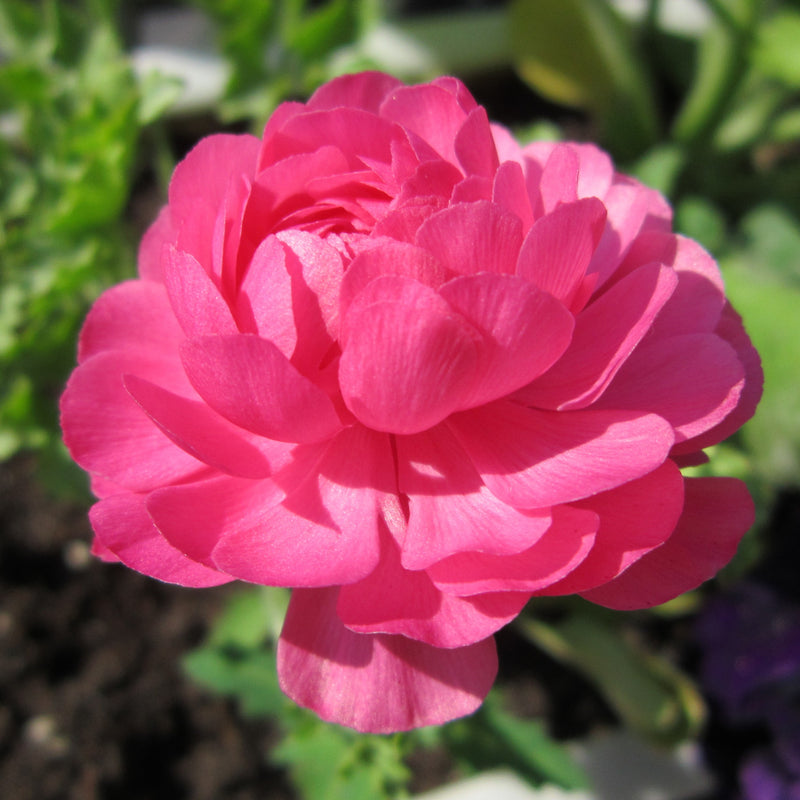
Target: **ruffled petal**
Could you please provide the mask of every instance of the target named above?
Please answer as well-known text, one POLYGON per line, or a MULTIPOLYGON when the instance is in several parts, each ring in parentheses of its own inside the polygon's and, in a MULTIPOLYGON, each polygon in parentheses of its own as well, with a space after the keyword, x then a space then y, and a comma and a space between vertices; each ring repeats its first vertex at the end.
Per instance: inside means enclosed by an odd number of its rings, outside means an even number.
POLYGON ((536 221, 526 237, 521 249, 516 270, 517 274, 541 289, 548 292, 569 307, 578 291, 601 235, 605 224, 605 210, 601 202, 595 198, 587 198, 574 203, 562 204, 551 213, 536 221))
POLYGON ((537 593, 545 595, 566 595, 584 591, 612 580, 645 554, 660 546, 670 537, 682 512, 684 503, 684 486, 682 474, 671 460, 644 477, 577 503, 573 506, 591 511, 599 515, 600 523, 593 547, 584 560, 563 579, 537 593))
POLYGON ((89 514, 92 525, 100 544, 128 567, 164 582, 194 587, 210 587, 230 582, 231 577, 195 562, 167 542, 154 525, 147 512, 144 495, 130 494, 118 494, 100 501, 92 507, 89 514))
POLYGON ((480 201, 473 203, 461 203, 450 206, 434 214, 424 222, 417 232, 417 244, 428 250, 447 268, 457 275, 466 275, 478 272, 513 273, 522 241, 521 222, 517 216, 488 201, 480 201))
POLYGON ((182 449, 200 461, 225 473, 247 478, 261 478, 269 476, 276 465, 283 459, 290 446, 257 437, 235 426, 214 412, 204 403, 168 391, 150 382, 133 375, 127 375, 124 379, 125 388, 164 434, 182 449))
POLYGON ((493 178, 499 166, 499 161, 486 111, 483 107, 476 107, 469 114, 455 137, 454 145, 455 153, 459 163, 467 175, 478 175, 489 179, 493 178))
POLYGON ((598 526, 598 516, 590 510, 561 506, 554 509, 551 527, 532 547, 520 553, 505 556, 466 552, 454 555, 432 566, 427 571, 434 584, 444 592, 465 596, 495 592, 536 592, 561 580, 571 572, 585 559, 593 544, 598 526))
POLYGON ((503 397, 525 385, 544 372, 558 360, 569 346, 574 326, 574 319, 564 306, 550 294, 515 276, 483 273, 456 278, 439 289, 440 295, 484 336, 483 354, 487 367, 470 395, 469 405, 474 406, 503 397))
POLYGON ((145 491, 194 476, 207 469, 205 465, 174 444, 147 415, 125 388, 122 377, 129 374, 139 376, 181 394, 191 393, 179 365, 169 360, 140 355, 132 351, 109 351, 93 356, 74 371, 61 398, 61 420, 65 443, 75 461, 88 471, 102 476, 120 487, 133 491, 145 491))
POLYGON ((586 407, 602 394, 618 370, 651 327, 654 319, 673 291, 678 280, 672 270, 653 264, 639 269, 618 283, 584 309, 577 317, 571 345, 562 358, 546 373, 519 393, 515 399, 534 406, 566 410, 586 407))
POLYGON ((341 429, 342 425, 330 399, 321 389, 300 374, 272 342, 251 334, 241 334, 230 336, 208 336, 187 340, 181 348, 182 360, 187 376, 198 393, 214 410, 236 425, 259 435, 280 441, 309 443, 328 439, 341 429))
POLYGON ((491 635, 518 615, 528 599, 529 594, 509 592, 466 598, 443 594, 433 584, 425 572, 404 570, 400 563, 398 547, 389 539, 384 545, 381 561, 373 573, 358 583, 343 587, 340 591, 337 606, 337 613, 345 626, 357 633, 399 634, 438 647, 450 648, 466 646, 482 640, 491 635))
POLYGON ((343 397, 348 407, 362 423, 376 430, 406 434, 418 432, 431 427, 465 404, 478 375, 481 342, 479 334, 432 289, 407 277, 385 276, 373 281, 353 300, 346 317, 345 340, 339 367, 339 381, 343 397))
POLYGON ((468 647, 449 650, 433 647, 401 636, 358 634, 348 630, 335 615, 336 589, 294 591, 278 646, 278 673, 282 690, 300 705, 310 708, 323 719, 369 733, 385 733, 442 723, 476 711, 493 683, 497 669, 496 651, 491 637, 468 647))
POLYGON ((275 236, 268 236, 257 248, 242 281, 235 306, 236 319, 240 330, 245 333, 256 333, 262 338, 270 340, 287 358, 291 358, 297 342, 297 334, 292 305, 292 284, 286 265, 286 257, 284 247, 275 236))
POLYGON ((698 435, 717 424, 737 407, 744 383, 744 370, 734 349, 713 333, 671 337, 665 340, 651 339, 641 344, 621 368, 608 388, 593 407, 616 409, 646 409, 668 420, 676 432, 676 444, 698 435))
POLYGON ((402 541, 402 565, 408 569, 423 569, 444 558, 458 552, 471 551, 501 555, 516 553, 531 547, 550 527, 551 517, 549 509, 527 512, 518 510, 498 500, 485 486, 462 448, 444 425, 415 436, 397 437, 398 481, 400 492, 408 496, 409 514, 407 530, 402 541))
POLYGON ((492 404, 454 415, 447 422, 468 454, 489 489, 502 501, 518 508, 541 508, 576 500, 610 489, 651 472, 665 461, 673 442, 673 431, 668 423, 656 415, 622 411, 598 411, 552 412, 526 408, 504 400, 492 404))
POLYGON ((173 247, 167 247, 163 255, 164 280, 175 317, 178 321, 185 335, 189 337, 217 334, 233 334, 238 332, 230 309, 208 273, 191 254, 177 250, 173 247))
POLYGON ((243 580, 269 585, 294 586, 324 586, 353 583, 366 577, 377 565, 379 558, 379 527, 386 496, 396 494, 396 481, 388 437, 355 426, 345 430, 332 442, 319 462, 298 486, 289 491, 281 503, 265 509, 235 529, 228 526, 214 548, 213 561, 221 569, 243 580))
POLYGON ((213 270, 212 243, 218 215, 224 205, 229 186, 233 182, 254 174, 257 156, 261 145, 256 137, 249 135, 218 134, 202 139, 177 166, 173 174, 169 189, 169 203, 172 225, 178 233, 177 247, 192 254, 209 273, 213 270))
POLYGON ((315 110, 335 109, 341 107, 355 107, 374 113, 378 112, 381 104, 390 93, 402 85, 398 79, 384 73, 373 71, 367 71, 354 74, 344 75, 333 79, 317 89, 305 105, 310 109, 315 110))
POLYGON ((161 209, 155 220, 148 228, 142 238, 138 252, 137 263, 139 276, 144 280, 149 281, 163 282, 163 273, 161 265, 162 251, 166 245, 175 245, 177 238, 177 232, 174 228, 169 205, 165 205, 161 209))
POLYGON ((582 594, 587 600, 612 608, 624 610, 658 605, 698 586, 715 575, 734 555, 741 538, 754 521, 754 505, 744 483, 735 479, 723 478, 690 478, 685 481, 685 499, 683 512, 674 532, 664 544, 645 555, 614 580, 582 594))

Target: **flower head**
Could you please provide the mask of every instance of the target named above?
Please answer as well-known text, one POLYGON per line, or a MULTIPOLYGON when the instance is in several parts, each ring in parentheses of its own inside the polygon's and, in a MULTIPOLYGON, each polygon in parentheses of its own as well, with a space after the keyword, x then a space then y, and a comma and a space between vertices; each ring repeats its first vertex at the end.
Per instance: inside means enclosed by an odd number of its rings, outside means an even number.
POLYGON ((324 718, 363 730, 388 731, 442 722, 476 709, 495 677, 493 633, 515 617, 532 596, 576 593, 614 609, 655 605, 703 582, 728 561, 752 518, 752 502, 740 481, 684 478, 679 469, 740 426, 756 406, 761 380, 758 358, 725 296, 717 266, 697 244, 671 232, 670 209, 660 194, 615 171, 608 156, 592 145, 541 143, 520 147, 452 77, 409 87, 384 74, 366 73, 333 80, 304 103, 285 103, 271 117, 262 137, 219 135, 202 140, 175 169, 167 204, 141 243, 138 278, 111 289, 98 299, 82 330, 77 367, 61 400, 64 436, 75 460, 90 472, 99 501, 90 512, 97 554, 168 582, 205 587, 234 579, 294 588, 277 655, 283 690, 324 718))

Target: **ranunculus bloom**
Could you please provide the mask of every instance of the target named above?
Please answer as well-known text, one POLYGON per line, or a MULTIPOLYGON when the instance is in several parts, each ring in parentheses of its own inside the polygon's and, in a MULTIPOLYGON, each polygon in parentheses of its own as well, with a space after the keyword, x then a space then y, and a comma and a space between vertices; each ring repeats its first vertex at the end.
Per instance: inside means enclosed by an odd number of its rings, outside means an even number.
POLYGON ((285 103, 271 117, 262 137, 221 135, 203 139, 176 168, 165 207, 141 243, 139 278, 110 289, 95 303, 81 334, 78 363, 61 403, 64 436, 74 459, 91 474, 99 501, 90 512, 97 554, 162 580, 196 587, 236 580, 294 588, 277 655, 282 688, 324 718, 365 731, 389 731, 442 722, 475 710, 493 682, 497 664, 492 634, 515 617, 532 596, 576 593, 611 608, 630 609, 661 603, 709 578, 730 558, 754 514, 745 486, 733 479, 684 479, 678 466, 703 460, 701 450, 733 432, 752 414, 762 383, 757 355, 725 297, 717 266, 697 244, 671 232, 671 211, 661 195, 616 172, 608 156, 592 145, 541 143, 520 147, 452 77, 409 88, 385 75, 370 73, 334 79, 305 103, 285 103))

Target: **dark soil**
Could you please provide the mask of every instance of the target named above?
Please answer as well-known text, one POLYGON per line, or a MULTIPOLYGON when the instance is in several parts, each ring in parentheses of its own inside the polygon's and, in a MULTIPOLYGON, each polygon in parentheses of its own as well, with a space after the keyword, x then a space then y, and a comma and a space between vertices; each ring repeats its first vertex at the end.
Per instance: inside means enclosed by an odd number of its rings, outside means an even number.
POLYGON ((201 639, 228 589, 197 591, 162 584, 117 565, 102 564, 87 553, 91 534, 84 510, 56 503, 44 496, 33 479, 31 462, 18 460, 0 467, 0 797, 16 800, 242 800, 292 798, 284 775, 269 768, 263 755, 270 743, 271 729, 267 723, 240 719, 232 705, 193 686, 180 670, 180 657, 201 639))

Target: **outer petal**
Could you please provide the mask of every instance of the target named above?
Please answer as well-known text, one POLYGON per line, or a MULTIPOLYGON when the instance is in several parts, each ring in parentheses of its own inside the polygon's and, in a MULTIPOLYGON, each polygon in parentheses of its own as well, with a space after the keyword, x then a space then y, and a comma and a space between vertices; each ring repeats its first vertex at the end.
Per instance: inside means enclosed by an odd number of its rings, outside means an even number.
POLYGON ((263 338, 272 341, 287 358, 291 358, 297 342, 297 334, 293 312, 291 279, 287 270, 284 247, 275 236, 268 236, 258 247, 244 276, 237 298, 235 309, 237 323, 241 332, 256 333, 263 338))
POLYGON ((754 505, 742 481, 725 478, 686 478, 684 511, 675 530, 665 544, 645 555, 615 580, 582 594, 586 599, 605 606, 624 610, 658 605, 696 587, 716 574, 733 556, 740 540, 754 520, 754 505))
POLYGON ((515 276, 484 273, 454 279, 440 288, 440 295, 485 337, 484 351, 487 367, 471 393, 468 405, 475 406, 503 397, 528 383, 553 365, 569 346, 574 326, 573 317, 564 306, 550 295, 515 276))
POLYGON ((376 430, 407 434, 430 428, 464 405, 471 392, 480 368, 480 335, 432 289, 408 278, 385 276, 372 282, 353 301, 346 317, 345 342, 339 366, 339 380, 343 397, 348 407, 362 423, 376 430))
POLYGON ((673 271, 654 264, 639 269, 617 284, 581 312, 578 316, 571 345, 555 366, 519 394, 518 399, 529 404, 547 408, 570 409, 586 407, 601 394, 623 363, 650 328, 657 314, 674 290, 677 280, 673 271))
POLYGON ((268 438, 289 442, 313 442, 326 440, 341 429, 341 423, 331 401, 321 389, 300 374, 272 342, 249 333, 230 336, 208 336, 187 340, 181 348, 183 364, 190 381, 200 395, 216 411, 239 427, 268 438))
POLYGON ((600 526, 592 549, 577 568, 560 581, 539 593, 546 595, 557 595, 577 593, 605 583, 617 576, 643 555, 661 545, 669 538, 682 512, 684 503, 684 487, 681 473, 672 461, 667 461, 661 467, 644 477, 577 503, 574 507, 590 510, 599 515, 600 526))
POLYGON ((101 545, 129 567, 159 580, 184 586, 201 587, 215 586, 231 581, 229 576, 195 562, 168 543, 155 527, 146 510, 144 496, 135 494, 120 494, 105 499, 94 505, 90 511, 90 520, 101 545))
POLYGON ((260 143, 256 136, 219 134, 203 138, 176 167, 169 188, 169 204, 173 226, 178 232, 177 247, 190 252, 209 272, 212 267, 212 244, 217 216, 224 203, 229 184, 244 175, 253 176, 260 143))
POLYGON ((477 107, 471 111, 455 137, 454 146, 456 155, 460 164, 468 175, 478 175, 492 179, 499 166, 499 161, 486 111, 483 107, 477 107))
POLYGON ((379 560, 379 524, 387 496, 395 494, 396 482, 388 438, 356 426, 343 431, 330 445, 319 463, 297 487, 289 491, 284 501, 249 518, 235 530, 225 532, 215 547, 212 557, 219 568, 244 580, 271 585, 296 586, 323 586, 352 583, 362 579, 374 569, 379 560))
POLYGON ((459 162, 453 149, 457 133, 467 116, 455 97, 443 88, 429 84, 428 85, 406 86, 392 91, 382 105, 380 111, 382 117, 401 124, 406 129, 416 134, 436 150, 441 157, 455 164, 459 162))
POLYGON ((180 366, 167 359, 142 356, 131 351, 109 351, 92 357, 74 371, 61 398, 61 419, 65 442, 75 460, 86 470, 100 475, 117 485, 133 491, 145 491, 199 474, 208 468, 174 444, 153 422, 125 389, 122 376, 129 374, 140 376, 179 393, 192 392, 185 384, 180 366))
POLYGON ((551 412, 525 408, 510 402, 499 401, 483 407, 454 415, 447 422, 470 457, 487 486, 499 499, 518 508, 540 508, 580 499, 613 488, 650 472, 665 461, 673 441, 672 427, 657 415, 618 411, 551 412))
POLYGON ((109 289, 96 300, 89 313, 81 331, 78 349, 78 362, 82 363, 92 356, 105 351, 124 350, 133 350, 143 355, 170 352, 177 354, 179 343, 184 337, 172 311, 165 288, 160 284, 150 281, 127 281, 109 289))
POLYGON ((144 280, 150 281, 163 282, 163 274, 161 266, 161 255, 165 245, 175 245, 177 238, 177 231, 173 228, 171 212, 168 204, 161 208, 156 219, 147 230, 143 236, 139 247, 137 262, 139 275, 144 280))
POLYGON ((437 648, 399 636, 358 634, 346 629, 335 615, 336 589, 294 591, 278 646, 278 670, 281 689, 300 705, 310 708, 322 718, 363 732, 384 733, 443 723, 475 711, 492 685, 497 669, 496 651, 491 639, 453 650, 437 648))
POLYGON ((502 555, 520 552, 532 546, 550 526, 551 518, 549 508, 531 512, 520 511, 498 500, 485 486, 464 452, 446 426, 439 426, 416 436, 396 437, 399 491, 408 496, 409 508, 408 528, 402 541, 402 565, 408 569, 423 569, 444 558, 458 552, 473 551, 502 555))
POLYGON ((514 555, 498 556, 479 553, 463 553, 451 556, 428 569, 428 573, 434 584, 444 592, 467 596, 492 592, 537 592, 563 579, 583 561, 592 547, 598 526, 598 517, 593 511, 562 506, 553 510, 553 520, 550 529, 528 550, 514 555))
POLYGON ((129 374, 124 379, 126 389, 162 432, 185 451, 199 460, 226 473, 247 478, 262 478, 268 476, 285 455, 290 446, 254 436, 234 425, 215 413, 204 403, 172 393, 150 382, 129 374))
POLYGON ((594 408, 645 409, 658 414, 671 423, 676 430, 676 444, 703 432, 721 421, 737 406, 744 381, 744 370, 735 351, 720 338, 712 334, 696 334, 643 342, 621 368, 607 390, 595 404, 594 408))
POLYGON ((316 90, 307 103, 307 107, 314 110, 331 109, 342 107, 354 107, 377 113, 381 104, 388 94, 402 85, 398 79, 381 72, 368 71, 338 77, 328 82, 316 90))
POLYGON ((449 206, 426 220, 417 232, 417 244, 428 250, 443 264, 455 274, 465 275, 480 272, 513 273, 522 241, 522 229, 519 217, 488 201, 480 201, 473 203, 461 203, 449 206))
POLYGON ((734 348, 744 369, 745 375, 744 387, 735 408, 716 426, 694 438, 680 444, 674 450, 678 454, 690 453, 721 441, 741 427, 754 413, 762 394, 764 378, 759 355, 753 346, 744 328, 741 318, 729 304, 725 308, 716 332, 734 348))

